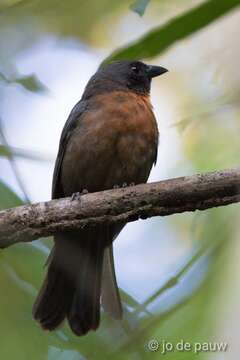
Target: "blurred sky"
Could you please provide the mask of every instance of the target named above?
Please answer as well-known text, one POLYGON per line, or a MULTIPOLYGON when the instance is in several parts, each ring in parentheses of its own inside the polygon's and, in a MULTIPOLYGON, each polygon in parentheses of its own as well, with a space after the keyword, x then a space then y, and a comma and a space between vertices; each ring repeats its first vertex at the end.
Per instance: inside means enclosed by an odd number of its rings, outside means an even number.
MULTIPOLYGON (((136 15, 129 13, 114 28, 112 35, 112 43, 98 50, 70 38, 62 40, 52 35, 44 35, 26 50, 18 54, 15 64, 20 74, 35 73, 43 84, 47 85, 48 91, 44 93, 31 93, 25 90, 19 85, 11 85, 5 88, 1 101, 1 109, 0 114, 3 119, 5 133, 10 145, 49 156, 49 161, 41 162, 17 159, 17 164, 31 201, 44 201, 50 199, 52 173, 61 131, 71 109, 79 99, 89 78, 96 70, 103 59, 117 43, 124 43, 131 27, 133 35, 137 21, 137 34, 143 33, 150 25, 149 19, 140 22, 136 15)), ((240 13, 236 11, 233 15, 228 16, 210 27, 177 45, 161 57, 152 62, 169 68, 170 72, 154 82, 152 89, 152 101, 158 121, 160 132, 160 145, 157 165, 153 170, 149 180, 154 181, 174 176, 190 174, 199 171, 187 156, 185 147, 191 139, 183 143, 183 133, 172 125, 186 118, 200 116, 205 111, 215 112, 214 101, 224 98, 226 92, 232 94, 239 85, 239 71, 236 72, 233 66, 238 67, 240 51, 239 46, 233 46, 235 40, 233 36, 239 27, 240 13), (192 111, 193 105, 198 109, 193 115, 192 111), (204 101, 205 108, 200 107, 204 101)), ((163 217, 128 224, 115 242, 115 260, 119 285, 138 300, 143 301, 179 268, 190 256, 195 239, 185 232, 177 233, 163 217)), ((204 265, 200 262, 179 285, 181 296, 198 285, 204 275, 204 265)), ((0 159, 1 178, 22 195, 17 185, 7 160, 0 159)), ((236 113, 239 109, 234 104, 228 106, 224 113, 236 113)), ((163 308, 169 302, 168 295, 162 304, 163 308)))

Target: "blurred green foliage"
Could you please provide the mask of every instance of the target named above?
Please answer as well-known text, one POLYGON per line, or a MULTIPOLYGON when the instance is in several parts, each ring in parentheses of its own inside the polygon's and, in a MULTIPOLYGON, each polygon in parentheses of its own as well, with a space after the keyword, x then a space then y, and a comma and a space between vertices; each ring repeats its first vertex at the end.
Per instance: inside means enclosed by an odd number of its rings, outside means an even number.
POLYGON ((5 184, 1 181, 0 182, 0 210, 1 210, 15 206, 17 206, 23 204, 22 200, 5 184))
POLYGON ((202 4, 175 18, 170 20, 167 24, 164 25, 152 30, 141 38, 132 44, 128 45, 124 48, 117 50, 108 58, 104 61, 109 62, 121 59, 136 59, 151 58, 161 53, 177 41, 181 40, 201 29, 208 25, 231 10, 240 5, 240 0, 208 0, 202 4))
MULTIPOLYGON (((70 0, 67 2, 56 0, 44 0, 40 1, 34 0, 23 0, 21 1, 10 1, 4 2, 0 8, 0 16, 2 25, 10 24, 14 27, 18 26, 26 20, 26 24, 32 23, 33 27, 46 33, 53 32, 61 36, 72 36, 89 41, 92 37, 95 26, 97 22, 106 18, 111 14, 125 7, 128 2, 125 0, 121 1, 103 0, 99 1, 93 0, 86 1, 70 0)), ((33 30, 32 34, 26 34, 26 45, 28 45, 31 39, 38 35, 33 30)), ((24 46, 24 41, 20 44, 24 46)))
POLYGON ((46 87, 37 79, 36 75, 33 74, 25 76, 17 76, 10 79, 5 76, 4 74, 0 73, 0 81, 4 81, 7 84, 18 84, 20 85, 27 90, 33 92, 44 92, 46 91, 46 87))
POLYGON ((35 152, 8 146, 0 144, 0 155, 1 157, 12 158, 20 158, 29 160, 40 161, 48 161, 53 160, 49 157, 47 157, 41 154, 39 154, 35 152))
MULTIPOLYGON (((61 329, 52 333, 43 332, 33 320, 31 314, 31 309, 33 301, 44 275, 43 267, 49 250, 50 240, 40 240, 31 244, 19 244, 0 251, 0 329, 1 333, 0 348, 0 359, 19 360, 40 360, 119 359, 160 359, 161 339, 175 344, 183 339, 191 343, 209 341, 214 331, 214 321, 217 315, 216 299, 218 295, 225 264, 229 263, 229 244, 235 235, 240 205, 233 205, 225 208, 208 210, 201 213, 175 215, 165 220, 167 224, 180 238, 182 233, 187 233, 191 243, 184 264, 180 264, 174 274, 169 274, 169 279, 141 304, 123 289, 121 294, 125 310, 124 320, 120 322, 114 321, 103 315, 102 324, 98 331, 80 339, 75 337, 66 325, 61 329), (152 339, 157 339, 160 343, 160 350, 152 353, 146 344, 152 339), (162 308, 161 304, 168 295, 169 299, 168 307, 162 308), (185 291, 180 287, 185 286, 185 291)), ((63 2, 55 0, 46 1, 28 0, 0 1, 0 18, 2 30, 0 38, 0 46, 5 46, 6 51, 0 53, 0 81, 3 86, 16 83, 33 92, 45 91, 46 87, 34 75, 24 76, 19 75, 9 76, 17 53, 22 52, 45 34, 55 33, 60 38, 70 36, 90 44, 94 44, 95 25, 111 17, 115 20, 115 15, 128 11, 130 6, 136 12, 143 16, 149 1, 141 0, 135 2, 110 0, 81 2, 74 0, 63 2), (8 44, 8 31, 15 42, 8 44)), ((205 102, 200 102, 200 113, 196 116, 196 109, 190 109, 190 116, 179 121, 176 128, 181 134, 181 142, 187 164, 191 164, 192 169, 199 172, 238 165, 240 147, 239 142, 239 113, 235 118, 228 114, 220 118, 218 113, 207 108, 205 102)), ((114 52, 108 60, 127 58, 151 58, 161 53, 176 42, 192 35, 239 5, 240 1, 234 0, 210 0, 194 6, 184 13, 173 18, 165 24, 155 28, 134 43, 114 52)), ((0 156, 10 161, 16 157, 34 160, 42 159, 40 155, 10 146, 3 141, 0 147, 0 156)), ((23 200, 11 190, 9 186, 0 181, 0 210, 23 204, 23 200)), ((193 351, 185 352, 171 351, 164 357, 168 359, 195 359, 196 355, 193 351)), ((199 353, 198 359, 206 358, 209 354, 199 353)), ((180 163, 175 172, 180 173, 183 163, 180 163)), ((221 106, 217 102, 216 109, 221 106)))

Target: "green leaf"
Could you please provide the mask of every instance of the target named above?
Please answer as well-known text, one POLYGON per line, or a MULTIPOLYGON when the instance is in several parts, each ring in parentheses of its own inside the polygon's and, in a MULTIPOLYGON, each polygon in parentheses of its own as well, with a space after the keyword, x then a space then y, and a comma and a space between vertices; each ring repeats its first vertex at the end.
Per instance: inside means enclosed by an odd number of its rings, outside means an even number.
POLYGON ((1 72, 0 73, 0 81, 2 81, 6 83, 7 84, 11 84, 16 83, 20 85, 26 89, 27 90, 33 92, 45 92, 47 91, 47 87, 39 80, 35 74, 28 75, 24 76, 16 76, 12 78, 8 78, 6 75, 1 72))
POLYGON ((138 0, 134 2, 130 7, 130 9, 137 13, 141 16, 143 16, 144 13, 148 4, 149 4, 150 0, 138 0))
POLYGON ((23 201, 5 184, 0 180, 0 210, 7 209, 5 208, 10 208, 15 206, 22 205, 23 203, 23 201))
POLYGON ((176 42, 183 39, 192 34, 198 31, 229 12, 231 10, 240 4, 240 0, 209 0, 185 13, 182 15, 176 17, 164 25, 153 29, 144 36, 128 46, 120 49, 116 51, 103 62, 109 62, 122 59, 131 59, 152 58, 161 53, 176 42))
POLYGON ((19 77, 14 79, 13 82, 17 83, 21 85, 27 90, 33 92, 45 92, 47 89, 34 74, 33 74, 21 77, 19 77))
POLYGON ((9 158, 10 157, 12 156, 12 153, 9 148, 5 146, 0 144, 0 156, 9 158))

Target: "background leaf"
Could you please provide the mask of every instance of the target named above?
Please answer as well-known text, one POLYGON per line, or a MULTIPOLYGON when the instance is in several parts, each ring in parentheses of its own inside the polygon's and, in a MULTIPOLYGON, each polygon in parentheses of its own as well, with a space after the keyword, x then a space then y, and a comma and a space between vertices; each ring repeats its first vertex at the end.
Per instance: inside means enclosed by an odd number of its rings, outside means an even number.
POLYGON ((9 78, 1 72, 0 73, 0 79, 8 84, 12 84, 16 83, 20 85, 27 90, 33 92, 45 92, 47 91, 47 87, 39 80, 35 74, 28 75, 24 76, 17 76, 9 78))
POLYGON ((150 1, 151 0, 138 0, 134 2, 130 7, 133 11, 137 13, 141 16, 143 16, 144 13, 150 1))
POLYGON ((23 203, 23 201, 5 184, 0 180, 0 210, 7 209, 5 208, 10 208, 15 206, 22 205, 23 203))
POLYGON ((12 81, 21 85, 27 90, 33 92, 46 92, 47 90, 46 86, 36 77, 37 76, 33 74, 25 76, 19 77, 18 77, 12 80, 12 81))
POLYGON ((123 48, 116 51, 103 62, 109 62, 122 59, 138 59, 151 58, 161 53, 176 42, 185 38, 195 32, 200 30, 217 19, 236 7, 240 5, 240 0, 209 0, 185 13, 182 15, 178 16, 170 21, 165 25, 154 29, 135 42, 123 48))

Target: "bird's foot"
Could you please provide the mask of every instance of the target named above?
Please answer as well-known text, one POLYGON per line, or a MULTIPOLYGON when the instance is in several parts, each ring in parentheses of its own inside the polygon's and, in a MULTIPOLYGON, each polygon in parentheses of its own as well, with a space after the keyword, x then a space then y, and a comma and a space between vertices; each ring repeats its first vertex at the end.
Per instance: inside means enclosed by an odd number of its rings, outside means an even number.
POLYGON ((113 189, 117 189, 121 187, 124 188, 128 187, 135 186, 135 184, 136 183, 132 182, 128 184, 125 182, 120 186, 119 185, 115 185, 114 184, 113 189))
POLYGON ((77 193, 73 193, 71 197, 71 201, 80 200, 81 194, 80 192, 75 192, 77 193))
POLYGON ((84 195, 88 193, 88 190, 87 189, 83 189, 82 192, 77 192, 72 194, 71 199, 71 201, 77 200, 79 201, 82 195, 84 195))

